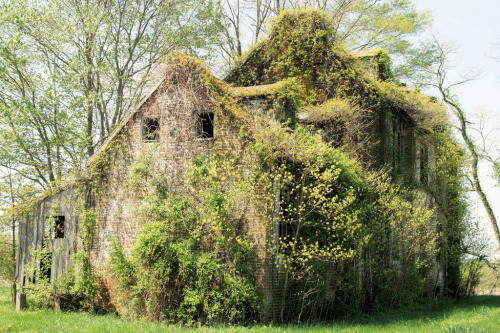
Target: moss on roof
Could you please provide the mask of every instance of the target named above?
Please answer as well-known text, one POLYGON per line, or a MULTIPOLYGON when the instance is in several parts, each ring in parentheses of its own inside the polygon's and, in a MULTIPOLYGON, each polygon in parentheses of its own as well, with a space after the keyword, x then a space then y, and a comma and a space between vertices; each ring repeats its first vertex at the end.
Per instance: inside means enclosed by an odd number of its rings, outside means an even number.
POLYGON ((236 96, 242 98, 248 98, 260 96, 268 96, 272 94, 276 89, 277 88, 277 84, 268 84, 266 85, 261 85, 245 87, 231 87, 229 88, 232 93, 236 96))
POLYGON ((233 88, 233 92, 240 98, 271 95, 276 88, 274 84, 287 78, 296 77, 309 91, 307 104, 322 103, 332 98, 355 99, 364 109, 391 108, 412 120, 417 127, 424 130, 430 130, 435 126, 444 124, 447 118, 444 106, 434 102, 427 96, 421 94, 415 88, 403 87, 391 81, 390 59, 386 51, 382 48, 349 52, 340 45, 334 45, 334 30, 329 19, 324 12, 318 10, 284 11, 274 21, 269 36, 250 51, 227 76, 227 82, 247 88, 233 88), (316 96, 315 100, 310 96, 316 96))
POLYGON ((400 86, 392 82, 382 82, 378 81, 373 83, 386 99, 389 105, 408 114, 409 116, 414 122, 417 128, 426 131, 431 131, 436 127, 442 126, 446 124, 448 120, 448 116, 446 112, 446 107, 441 103, 435 102, 433 98, 429 96, 420 93, 418 89, 411 87, 400 86))
POLYGON ((325 50, 329 43, 328 37, 333 36, 333 27, 330 19, 324 11, 318 10, 298 10, 296 11, 283 11, 273 22, 269 36, 243 56, 230 73, 226 76, 225 81, 238 86, 250 86, 274 83, 288 77, 313 74, 316 65, 324 62, 325 50))

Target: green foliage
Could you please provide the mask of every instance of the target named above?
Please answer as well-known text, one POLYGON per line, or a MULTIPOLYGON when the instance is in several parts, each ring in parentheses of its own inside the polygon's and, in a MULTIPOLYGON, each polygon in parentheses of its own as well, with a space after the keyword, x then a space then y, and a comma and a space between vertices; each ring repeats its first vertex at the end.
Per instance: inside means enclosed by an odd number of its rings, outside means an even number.
POLYGON ((284 11, 274 20, 269 39, 260 44, 249 53, 247 57, 242 58, 241 66, 237 65, 236 70, 229 74, 226 80, 235 83, 240 86, 244 86, 273 83, 289 77, 299 77, 304 84, 310 88, 313 83, 316 66, 324 62, 325 56, 325 51, 328 47, 328 38, 332 33, 331 24, 325 12, 316 10, 303 10, 299 11, 284 11))
POLYGON ((12 241, 12 237, 4 234, 0 234, 0 279, 6 281, 12 281, 14 276, 15 264, 15 260, 13 257, 12 241))
POLYGON ((94 234, 96 230, 96 212, 92 209, 86 209, 80 208, 79 217, 80 222, 78 235, 82 248, 81 250, 72 255, 73 269, 65 274, 70 276, 64 276, 58 281, 59 287, 73 297, 81 300, 79 306, 85 308, 94 308, 94 297, 99 289, 98 278, 92 271, 90 260, 90 255, 94 234))
POLYGON ((428 206, 428 194, 413 190, 405 189, 390 183, 390 178, 384 175, 372 174, 369 180, 370 194, 373 201, 366 212, 368 221, 365 234, 369 239, 365 248, 366 264, 365 269, 374 270, 373 280, 366 282, 374 294, 369 297, 367 301, 373 301, 376 306, 382 307, 388 304, 392 306, 399 304, 409 304, 420 301, 423 296, 431 296, 434 290, 432 273, 439 269, 433 264, 438 248, 439 236, 434 229, 436 211, 428 206))
POLYGON ((403 110, 409 115, 416 124, 419 129, 427 132, 431 132, 439 126, 446 124, 448 117, 444 105, 435 101, 431 97, 421 94, 418 89, 406 89, 391 82, 371 82, 381 93, 391 106, 403 110))
POLYGON ((227 25, 225 29, 226 40, 221 53, 226 54, 231 58, 235 56, 241 56, 241 42, 251 40, 257 42, 264 31, 262 20, 273 21, 279 20, 286 8, 302 9, 298 13, 311 12, 318 9, 324 10, 332 33, 329 38, 338 45, 342 44, 351 50, 369 50, 377 48, 384 48, 397 58, 395 72, 399 78, 406 79, 415 73, 417 64, 419 69, 424 68, 433 57, 425 49, 425 42, 419 38, 419 33, 430 27, 431 18, 428 12, 419 12, 415 7, 413 0, 358 0, 340 1, 336 0, 316 1, 298 0, 289 2, 255 3, 256 10, 242 14, 243 9, 236 5, 236 1, 228 1, 231 5, 224 8, 227 25), (240 19, 231 21, 229 17, 237 17, 240 19), (255 35, 250 39, 249 32, 255 35), (276 14, 278 18, 272 17, 276 14))
POLYGON ((95 297, 101 287, 97 275, 93 274, 90 263, 90 252, 92 239, 95 231, 96 215, 95 211, 79 208, 79 239, 82 249, 71 256, 71 267, 63 274, 56 279, 51 279, 52 256, 58 256, 64 248, 60 247, 53 252, 51 239, 55 225, 55 221, 53 217, 57 215, 59 210, 59 204, 51 207, 51 217, 46 220, 44 239, 40 249, 30 249, 31 260, 25 267, 25 277, 27 281, 25 289, 29 295, 33 298, 35 307, 44 307, 53 306, 56 299, 59 303, 62 309, 82 309, 96 311, 95 297))
POLYGON ((24 268, 25 272, 24 272, 26 280, 27 280, 25 290, 32 299, 35 307, 49 307, 50 305, 49 300, 52 295, 52 290, 50 284, 50 275, 49 275, 52 258, 52 252, 49 246, 48 238, 45 236, 41 249, 35 249, 31 248, 30 251, 31 260, 24 268))
MULTIPOLYGON (((300 125, 291 131, 286 125, 260 125, 256 122, 251 150, 257 154, 267 176, 268 197, 280 199, 269 204, 272 212, 268 218, 272 231, 270 252, 279 272, 283 272, 279 278, 285 289, 281 305, 293 306, 280 319, 325 319, 358 311, 412 303, 433 292, 431 273, 438 268, 432 263, 437 251, 439 237, 432 225, 435 218, 435 211, 428 208, 427 198, 424 194, 401 188, 393 184, 388 176, 363 169, 357 162, 326 143, 321 136, 300 125)), ((323 106, 303 108, 316 117, 335 117, 337 110, 350 103, 340 100, 332 100, 323 106)))
POLYGON ((338 98, 334 97, 329 99, 323 103, 315 105, 308 105, 302 108, 298 118, 305 124, 312 125, 311 129, 315 130, 322 135, 325 141, 331 141, 335 147, 340 148, 350 157, 362 162, 366 162, 366 157, 369 156, 373 146, 368 134, 369 128, 373 123, 371 118, 373 114, 370 110, 365 109, 359 105, 357 101, 353 99, 338 98))
POLYGON ((49 187, 49 183, 80 171, 85 167, 85 161, 116 127, 140 99, 152 68, 159 58, 176 47, 187 52, 207 58, 212 47, 219 39, 221 13, 219 4, 210 0, 204 1, 169 1, 151 2, 139 0, 129 1, 120 0, 109 2, 93 0, 82 3, 64 0, 35 2, 22 0, 16 1, 7 0, 2 2, 0 22, 0 123, 2 128, 0 158, 1 163, 23 179, 19 186, 35 182, 37 192, 49 187))
POLYGON ((438 226, 438 231, 444 232, 440 247, 439 259, 446 270, 446 292, 451 295, 455 295, 459 292, 461 280, 460 265, 464 251, 468 251, 463 246, 463 240, 466 229, 466 222, 467 205, 465 199, 465 189, 463 184, 462 175, 465 158, 464 153, 458 144, 452 139, 451 134, 447 131, 435 132, 432 138, 432 142, 435 148, 435 169, 433 172, 433 177, 428 187, 429 191, 434 194, 439 211, 442 217, 438 226))
POLYGON ((344 47, 335 43, 335 36, 331 20, 322 10, 302 10, 300 11, 284 11, 274 21, 268 38, 253 49, 235 67, 226 78, 226 81, 242 86, 276 83, 288 78, 294 78, 306 88, 306 94, 302 93, 303 105, 313 106, 318 103, 323 103, 332 99, 343 100, 349 99, 364 109, 373 111, 395 109, 404 117, 409 116, 420 130, 431 131, 437 126, 443 125, 446 120, 445 109, 441 104, 435 103, 428 97, 420 94, 418 90, 407 89, 392 81, 391 62, 387 52, 379 48, 369 52, 354 52, 351 56, 344 47))
MULTIPOLYGON (((120 313, 130 317, 183 323, 187 325, 214 323, 222 321, 235 322, 255 321, 260 298, 254 275, 255 254, 250 240, 241 228, 241 217, 235 207, 237 201, 243 199, 239 196, 247 186, 242 179, 231 187, 227 187, 228 176, 225 172, 221 174, 216 164, 227 162, 215 157, 210 161, 200 158, 193 160, 185 183, 192 191, 190 196, 180 196, 166 193, 151 185, 151 179, 147 182, 139 182, 149 176, 148 172, 141 168, 142 162, 149 157, 142 155, 130 170, 129 185, 144 190, 139 194, 147 205, 141 209, 141 227, 140 234, 129 255, 125 254, 115 241, 108 269, 116 284, 113 288, 120 313)), ((222 169, 232 174, 236 170, 222 169)))
POLYGON ((437 236, 429 226, 434 217, 434 211, 427 208, 425 198, 390 184, 390 178, 372 175, 367 179, 358 179, 354 183, 339 177, 346 166, 337 162, 336 166, 320 164, 315 161, 311 169, 301 168, 284 180, 286 197, 295 199, 282 204, 282 219, 287 235, 280 237, 280 253, 285 256, 279 262, 291 277, 291 290, 296 290, 294 297, 299 309, 297 313, 289 313, 290 318, 328 318, 358 311, 413 303, 422 298, 426 285, 430 284, 429 274, 434 268, 432 262, 437 250, 437 236))

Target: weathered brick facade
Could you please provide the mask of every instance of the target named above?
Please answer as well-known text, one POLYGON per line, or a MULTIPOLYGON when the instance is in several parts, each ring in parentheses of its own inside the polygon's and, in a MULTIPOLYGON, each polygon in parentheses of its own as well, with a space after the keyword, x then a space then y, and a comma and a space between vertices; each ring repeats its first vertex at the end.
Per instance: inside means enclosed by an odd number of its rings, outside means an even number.
MULTIPOLYGON (((183 194, 182 178, 191 160, 198 155, 210 156, 212 151, 229 151, 237 155, 245 154, 244 143, 239 134, 240 128, 234 124, 234 116, 223 111, 213 115, 213 137, 205 138, 199 136, 200 114, 213 111, 213 96, 198 82, 190 81, 191 77, 186 75, 186 81, 173 83, 163 81, 152 90, 88 162, 89 171, 83 179, 54 195, 40 198, 29 212, 24 214, 20 233, 20 247, 17 269, 18 283, 22 287, 25 274, 25 267, 31 260, 29 249, 41 249, 43 240, 49 241, 53 255, 52 260, 51 281, 55 280, 71 266, 70 255, 81 249, 78 233, 79 216, 77 205, 96 208, 98 213, 90 255, 91 265, 98 272, 103 273, 114 241, 128 253, 137 237, 139 225, 139 215, 138 211, 143 203, 127 184, 131 165, 145 152, 152 156, 151 173, 162 174, 169 192, 183 194), (57 205, 56 216, 65 216, 64 237, 59 239, 47 236, 47 220, 57 205), (159 127, 153 140, 144 137, 144 119, 152 117, 158 119, 159 127), (104 157, 104 166, 96 167, 104 157), (95 195, 95 187, 99 187, 99 197, 95 195), (57 251, 62 246, 63 251, 57 251)), ((245 224, 255 243, 258 267, 255 273, 264 292, 271 299, 273 290, 267 281, 275 281, 268 275, 275 265, 267 260, 267 241, 268 227, 265 222, 268 207, 266 203, 249 203, 244 207, 238 208, 245 213, 245 224)))

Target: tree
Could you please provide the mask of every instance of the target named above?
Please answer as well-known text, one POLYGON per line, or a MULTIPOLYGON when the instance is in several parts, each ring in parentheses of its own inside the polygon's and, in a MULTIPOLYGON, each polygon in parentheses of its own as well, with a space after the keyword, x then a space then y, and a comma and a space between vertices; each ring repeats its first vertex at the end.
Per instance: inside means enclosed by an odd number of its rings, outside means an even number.
POLYGON ((219 23, 219 7, 209 0, 188 1, 162 0, 94 0, 34 1, 4 1, 0 21, 1 37, 0 42, 0 102, 3 149, 0 153, 0 165, 10 168, 28 180, 38 183, 43 189, 49 183, 67 174, 71 167, 81 168, 85 159, 90 156, 136 103, 152 78, 150 74, 160 58, 176 47, 186 52, 207 55, 221 27, 219 23))
POLYGON ((0 39, 1 44, 0 53, 0 125, 2 129, 0 133, 0 139, 2 143, 0 150, 0 165, 22 176, 24 180, 36 183, 39 187, 44 188, 51 182, 65 175, 65 165, 72 166, 81 166, 83 157, 79 144, 82 137, 82 131, 78 127, 77 115, 66 102, 63 89, 58 81, 58 74, 47 58, 39 61, 19 35, 8 35, 0 39), (43 68, 54 72, 49 74, 41 72, 38 68, 43 68), (75 143, 69 146, 70 139, 75 143))
MULTIPOLYGON (((468 154, 470 158, 470 178, 468 179, 472 190, 477 193, 491 223, 498 244, 500 244, 500 231, 497 220, 492 208, 490 201, 484 192, 478 170, 479 163, 485 159, 485 150, 478 145, 471 133, 471 123, 465 110, 460 103, 458 96, 453 92, 453 88, 459 85, 464 84, 475 79, 479 76, 473 73, 467 75, 460 81, 450 84, 447 81, 450 68, 449 61, 450 56, 453 51, 451 47, 435 39, 434 45, 436 52, 436 60, 435 67, 423 74, 433 81, 427 81, 426 85, 436 88, 444 102, 458 122, 457 129, 463 141, 468 154)), ((494 166, 498 164, 498 159, 494 160, 490 158, 494 166)))
MULTIPOLYGON (((0 215, 0 279, 12 282, 12 302, 15 303, 16 279, 15 273, 17 248, 16 237, 17 222, 14 216, 8 214, 4 211, 2 215, 0 215)), ((0 207, 14 207, 18 199, 22 197, 23 193, 19 192, 15 192, 14 184, 15 180, 11 169, 0 171, 0 207)))
POLYGON ((226 62, 228 62, 242 56, 244 47, 250 45, 257 43, 264 29, 264 23, 275 11, 272 0, 225 0, 222 5, 223 7, 223 19, 225 23, 225 27, 223 31, 223 38, 219 46, 219 52, 226 62))

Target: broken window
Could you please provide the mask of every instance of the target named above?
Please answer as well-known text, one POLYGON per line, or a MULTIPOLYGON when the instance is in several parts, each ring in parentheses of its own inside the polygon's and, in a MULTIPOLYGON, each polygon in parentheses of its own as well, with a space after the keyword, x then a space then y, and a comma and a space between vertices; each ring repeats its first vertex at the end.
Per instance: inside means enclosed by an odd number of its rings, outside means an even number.
POLYGON ((141 133, 143 141, 159 141, 160 122, 160 118, 157 114, 156 116, 143 116, 142 119, 141 133))
POLYGON ((427 146, 423 145, 421 145, 420 150, 420 182, 425 185, 428 184, 428 161, 429 159, 428 154, 428 150, 427 146))
POLYGON ((42 251, 39 258, 40 262, 39 278, 42 282, 44 280, 46 281, 50 281, 51 276, 52 256, 52 252, 48 249, 50 249, 49 243, 50 244, 48 235, 45 235, 45 236, 42 242, 42 249, 45 249, 45 251, 42 251))
POLYGON ((52 216, 46 218, 45 231, 45 235, 51 239, 60 238, 64 238, 65 218, 65 216, 52 216))
POLYGON ((203 113, 199 113, 198 118, 196 124, 196 134, 198 138, 213 138, 214 136, 214 113, 212 112, 205 112, 203 113))
POLYGON ((64 238, 64 232, 65 220, 65 216, 56 216, 55 219, 54 234, 54 238, 64 238))
POLYGON ((402 140, 403 142, 401 133, 397 130, 396 129, 393 133, 392 144, 391 151, 392 149, 392 165, 393 173, 394 175, 398 175, 401 173, 402 169, 402 147, 403 149, 402 140))

